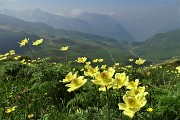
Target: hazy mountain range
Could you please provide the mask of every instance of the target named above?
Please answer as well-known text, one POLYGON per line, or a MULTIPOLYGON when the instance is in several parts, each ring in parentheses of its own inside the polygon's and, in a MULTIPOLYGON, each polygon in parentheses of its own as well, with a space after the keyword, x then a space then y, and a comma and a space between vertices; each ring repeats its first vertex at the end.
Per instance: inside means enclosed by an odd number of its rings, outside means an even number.
POLYGON ((110 15, 105 15, 101 14, 93 13, 82 12, 82 13, 75 17, 71 17, 54 14, 42 11, 38 8, 33 10, 19 11, 4 9, 5 10, 0 10, 0 14, 1 13, 19 18, 23 20, 29 21, 32 22, 42 22, 47 24, 53 27, 58 29, 73 30, 82 32, 87 33, 96 34, 102 36, 111 37, 121 41, 144 41, 149 38, 152 37, 158 33, 165 32, 169 31, 170 30, 176 29, 180 27, 180 13, 177 8, 173 8, 169 6, 169 7, 155 9, 151 8, 151 10, 146 10, 142 11, 141 9, 129 12, 127 11, 120 11, 119 14, 108 16, 110 15))
POLYGON ((131 56, 129 52, 129 48, 127 44, 128 42, 119 41, 115 39, 92 34, 60 29, 56 29, 44 23, 30 22, 25 21, 15 17, 2 14, 0 14, 0 54, 3 54, 7 52, 12 49, 16 50, 17 54, 24 54, 30 56, 32 56, 31 55, 26 47, 19 47, 18 41, 19 42, 25 38, 30 38, 29 45, 36 57, 37 56, 43 57, 40 55, 42 55, 41 51, 36 47, 32 46, 32 41, 42 38, 44 39, 42 46, 41 46, 46 55, 46 56, 50 56, 56 58, 54 59, 59 60, 59 58, 64 58, 64 56, 68 56, 68 60, 73 60, 77 59, 77 57, 81 56, 85 56, 89 58, 90 59, 99 58, 103 58, 107 60, 105 62, 109 64, 113 63, 113 61, 111 57, 110 58, 109 50, 113 56, 115 60, 119 61, 124 62, 131 56), (69 51, 70 52, 61 52, 59 49, 63 46, 70 46, 69 51))
MULTIPOLYGON (((170 24, 160 30, 157 34, 150 38, 146 41, 142 43, 138 43, 133 39, 128 31, 124 28, 115 20, 109 16, 91 13, 83 13, 78 17, 82 19, 65 17, 44 12, 38 9, 37 10, 20 12, 14 11, 4 10, 2 14, 0 14, 0 52, 2 53, 6 52, 11 49, 16 49, 20 53, 27 52, 27 49, 19 47, 18 42, 26 37, 32 39, 30 40, 35 40, 40 38, 44 38, 45 42, 43 48, 47 55, 59 56, 59 48, 63 46, 67 45, 71 46, 71 51, 67 54, 71 59, 75 59, 78 56, 87 56, 92 59, 95 57, 101 57, 107 59, 108 62, 113 62, 109 54, 108 50, 110 50, 113 56, 116 60, 123 61, 127 61, 128 58, 137 57, 141 57, 145 58, 149 60, 163 60, 168 59, 174 57, 179 57, 180 35, 179 22, 176 20, 170 24), (116 34, 115 29, 122 34, 121 39, 116 39, 110 36, 109 33, 116 34), (69 29, 58 29, 56 28, 68 26, 69 24, 69 29), (97 27, 96 34, 90 32, 97 27), (99 36, 98 34, 106 33, 106 35, 99 36), (73 30, 71 27, 78 28, 78 30, 73 30), (49 26, 46 22, 52 23, 49 26), (59 24, 61 19, 63 24, 59 24), (88 29, 90 31, 83 32, 88 29), (18 18, 13 16, 19 16, 18 18), (39 20, 43 20, 40 23, 39 20), (105 29, 109 27, 111 29, 105 29), (86 54, 90 52, 92 54, 86 54), (109 36, 111 37, 104 37, 109 36)), ((36 49, 34 51, 37 55, 41 53, 36 49)), ((60 56, 64 56, 64 53, 61 53, 60 56)))
POLYGON ((98 35, 108 37, 114 38, 120 41, 135 41, 135 40, 132 36, 118 21, 107 15, 103 15, 94 13, 83 13, 79 16, 77 18, 67 17, 62 16, 49 13, 41 11, 40 9, 31 10, 23 11, 16 11, 5 9, 6 10, 1 10, 1 13, 19 18, 23 20, 29 21, 32 22, 40 22, 45 23, 57 29, 73 30, 78 31, 85 33, 89 33, 98 35))
POLYGON ((111 16, 114 18, 118 20, 131 34, 137 41, 144 41, 152 37, 158 33, 166 32, 172 30, 179 28, 180 28, 180 7, 178 7, 178 3, 176 8, 175 6, 159 7, 157 8, 150 5, 149 8, 145 9, 139 9, 132 11, 125 11, 119 12, 119 15, 117 15, 111 16))

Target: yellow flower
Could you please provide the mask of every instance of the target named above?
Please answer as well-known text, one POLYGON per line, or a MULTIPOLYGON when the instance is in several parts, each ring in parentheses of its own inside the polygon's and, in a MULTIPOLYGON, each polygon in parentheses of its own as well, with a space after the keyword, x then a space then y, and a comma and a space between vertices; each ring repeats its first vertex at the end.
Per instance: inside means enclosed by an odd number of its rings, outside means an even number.
POLYGON ((76 111, 76 113, 82 113, 81 107, 80 109, 79 107, 76 111))
POLYGON ((120 88, 127 85, 129 81, 129 76, 126 76, 125 72, 121 73, 116 73, 115 76, 114 84, 115 86, 114 87, 115 89, 120 88))
POLYGON ((126 66, 126 68, 133 68, 131 67, 133 66, 130 65, 126 66))
POLYGON ((130 62, 134 61, 132 60, 134 59, 129 59, 130 62))
POLYGON ((106 69, 106 65, 102 65, 101 68, 102 69, 106 69))
POLYGON ((115 66, 119 66, 120 64, 119 63, 115 63, 115 66))
POLYGON ((81 57, 80 59, 79 57, 77 61, 76 59, 77 63, 82 63, 86 62, 87 58, 85 57, 81 57))
POLYGON ((4 57, 0 57, 0 60, 4 60, 7 59, 7 56, 2 56, 4 57))
POLYGON ((86 65, 90 65, 91 64, 90 60, 89 62, 86 62, 86 65))
POLYGON ((20 55, 13 58, 13 59, 17 60, 22 57, 20 55))
POLYGON ((99 61, 97 62, 103 62, 103 59, 101 58, 97 60, 99 61))
POLYGON ((98 62, 98 59, 94 59, 93 61, 94 63, 98 62))
POLYGON ((146 111, 151 113, 153 110, 154 109, 150 107, 151 108, 146 109, 148 110, 146 111))
POLYGON ((146 76, 150 76, 151 73, 149 72, 145 73, 148 75, 146 76))
POLYGON ((22 61, 21 59, 21 64, 26 64, 25 59, 23 59, 22 61))
POLYGON ((13 107, 6 109, 5 113, 6 111, 6 113, 10 113, 16 110, 14 109, 18 107, 17 106, 13 106, 13 107))
POLYGON ((89 76, 94 77, 94 76, 98 71, 99 70, 98 66, 94 68, 91 66, 89 66, 86 72, 85 70, 84 73, 85 76, 89 76))
POLYGON ((145 86, 141 87, 136 88, 138 89, 131 89, 130 91, 126 91, 126 94, 129 96, 133 96, 131 97, 138 95, 139 94, 143 94, 145 97, 148 93, 149 92, 145 92, 145 86))
POLYGON ((91 66, 90 67, 91 62, 85 62, 84 68, 86 69, 86 70, 90 68, 91 66))
POLYGON ((14 55, 15 54, 15 50, 11 50, 9 51, 10 55, 14 55))
POLYGON ((77 73, 79 72, 77 72, 74 74, 71 73, 73 72, 70 72, 66 75, 65 80, 64 78, 62 82, 65 83, 71 82, 71 80, 77 78, 77 73))
POLYGON ((12 108, 8 108, 8 110, 7 108, 5 112, 7 113, 11 113, 12 112, 11 109, 12 108))
POLYGON ((140 58, 134 62, 138 65, 141 65, 146 61, 141 58, 140 58))
POLYGON ((17 108, 17 106, 13 106, 11 109, 11 111, 15 111, 15 108, 17 108))
POLYGON ((18 42, 20 45, 21 46, 19 47, 24 46, 28 43, 29 39, 30 38, 26 39, 26 38, 22 40, 21 41, 20 43, 18 42))
POLYGON ((159 66, 159 68, 162 68, 162 66, 159 66))
POLYGON ((34 114, 29 114, 28 117, 30 119, 34 117, 34 114))
POLYGON ((87 79, 84 79, 84 76, 80 76, 77 78, 72 79, 70 83, 65 85, 67 87, 68 87, 70 88, 66 91, 70 92, 75 90, 79 88, 84 85, 87 81, 87 79))
POLYGON ((22 57, 20 56, 16 56, 12 59, 18 60, 18 59, 22 57))
POLYGON ((33 42, 33 45, 37 46, 38 45, 42 43, 43 41, 43 39, 38 39, 40 40, 35 40, 37 41, 33 42))
POLYGON ((4 56, 8 56, 9 54, 10 53, 5 53, 4 56))
POLYGON ((129 82, 129 84, 125 87, 128 89, 137 89, 137 88, 139 84, 139 79, 136 79, 134 83, 134 81, 129 82))
POLYGON ((106 88, 107 86, 107 90, 112 87, 112 85, 104 86, 102 84, 99 88, 99 91, 106 91, 106 88))
POLYGON ((132 109, 131 110, 130 108, 125 110, 124 109, 123 114, 131 118, 133 118, 135 113, 140 110, 136 108, 132 109))
POLYGON ((59 50, 63 51, 67 51, 69 47, 70 46, 65 46, 67 47, 63 47, 59 50))
POLYGON ((118 105, 120 110, 124 110, 123 113, 124 114, 130 117, 131 118, 133 117, 136 112, 140 110, 141 107, 146 106, 144 105, 148 102, 147 101, 143 94, 139 94, 133 97, 125 95, 123 97, 123 101, 126 103, 119 103, 118 105))
POLYGON ((95 73, 95 80, 92 80, 93 83, 99 85, 104 86, 108 87, 106 86, 112 85, 113 79, 114 78, 112 78, 115 72, 115 70, 111 67, 106 71, 104 71, 100 73, 99 71, 96 75, 95 73))
POLYGON ((179 66, 175 68, 179 71, 177 72, 180 73, 180 66, 179 66))

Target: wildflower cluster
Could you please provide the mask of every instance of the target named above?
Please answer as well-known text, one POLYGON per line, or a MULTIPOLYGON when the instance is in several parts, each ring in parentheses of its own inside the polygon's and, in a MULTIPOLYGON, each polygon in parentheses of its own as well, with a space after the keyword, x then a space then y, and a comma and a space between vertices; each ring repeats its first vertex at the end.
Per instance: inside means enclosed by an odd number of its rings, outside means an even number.
MULTIPOLYGON (((131 118, 133 117, 135 113, 141 109, 146 103, 147 101, 145 97, 148 93, 149 92, 145 92, 145 87, 143 86, 139 86, 139 80, 137 79, 134 81, 136 82, 132 81, 129 82, 129 76, 125 74, 127 73, 125 71, 121 73, 117 72, 116 71, 116 65, 112 67, 107 67, 106 65, 102 65, 100 69, 98 66, 94 67, 92 66, 90 60, 88 63, 86 57, 81 57, 76 60, 77 63, 84 63, 84 76, 79 76, 78 78, 78 72, 76 71, 75 73, 69 72, 63 80, 62 82, 65 83, 70 83, 65 85, 67 87, 69 87, 68 92, 74 91, 84 85, 87 81, 88 80, 83 78, 87 77, 90 78, 92 83, 99 86, 99 91, 102 91, 107 92, 107 90, 111 88, 114 89, 121 89, 123 86, 127 90, 124 96, 123 97, 123 101, 126 103, 119 103, 118 105, 120 110, 124 110, 123 114, 128 116, 131 118)), ((101 62, 104 60, 102 59, 94 59, 93 62, 101 62)), ((145 60, 140 59, 138 63, 136 64, 143 64, 145 60)))
POLYGON ((0 60, 5 60, 9 57, 7 56, 13 56, 15 54, 15 50, 10 50, 9 52, 4 54, 5 55, 0 55, 0 60))
POLYGON ((10 113, 14 111, 16 111, 14 110, 18 107, 16 106, 12 106, 14 107, 7 108, 5 112, 6 113, 10 113))
POLYGON ((139 80, 137 79, 134 81, 129 82, 129 84, 125 87, 128 89, 129 89, 123 97, 123 101, 126 103, 119 103, 118 105, 120 110, 124 110, 123 114, 124 114, 130 117, 131 118, 133 117, 136 112, 140 110, 140 108, 142 108, 147 102, 146 98, 145 97, 148 93, 149 92, 145 92, 145 86, 141 87, 137 86, 139 85, 139 80))

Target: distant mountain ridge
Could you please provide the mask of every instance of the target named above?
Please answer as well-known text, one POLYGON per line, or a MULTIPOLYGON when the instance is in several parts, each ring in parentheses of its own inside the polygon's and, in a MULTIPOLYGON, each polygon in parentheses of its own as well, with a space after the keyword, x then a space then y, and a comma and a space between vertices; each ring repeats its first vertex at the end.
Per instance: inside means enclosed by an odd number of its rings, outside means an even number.
POLYGON ((138 57, 139 56, 155 60, 158 59, 156 60, 160 59, 163 60, 171 58, 180 58, 180 29, 176 29, 176 30, 169 31, 164 33, 159 33, 155 35, 155 36, 150 39, 149 39, 141 45, 137 47, 134 50, 134 55, 135 53, 138 57))
POLYGON ((109 16, 105 15, 98 14, 92 13, 82 13, 81 15, 76 18, 66 17, 49 13, 41 11, 40 9, 31 10, 23 11, 16 11, 10 10, 4 9, 6 10, 1 10, 0 13, 1 13, 12 16, 22 19, 26 21, 35 22, 42 22, 47 24, 57 29, 73 30, 82 32, 86 33, 97 34, 97 35, 109 37, 117 39, 119 41, 135 41, 135 40, 129 32, 118 22, 109 16))
POLYGON ((81 56, 85 56, 89 58, 90 59, 98 58, 102 58, 106 59, 106 63, 110 64, 114 63, 113 62, 107 50, 111 51, 111 53, 116 61, 123 61, 125 62, 130 55, 128 49, 127 42, 118 41, 115 39, 107 37, 85 33, 74 31, 60 29, 56 29, 44 23, 27 22, 18 18, 2 14, 0 14, 0 54, 3 54, 7 52, 12 49, 15 49, 17 54, 22 54, 33 57, 32 56, 26 47, 19 47, 18 41, 19 42, 25 38, 30 38, 29 44, 28 45, 32 49, 35 56, 39 56, 42 57, 42 54, 40 50, 36 47, 32 46, 32 41, 42 38, 44 39, 42 46, 41 46, 43 50, 46 54, 46 56, 54 57, 57 60, 61 59, 59 58, 64 58, 64 56, 68 56, 68 60, 73 60, 77 59, 77 57, 81 56), (69 51, 71 52, 61 52, 59 49, 63 46, 70 46, 69 51))

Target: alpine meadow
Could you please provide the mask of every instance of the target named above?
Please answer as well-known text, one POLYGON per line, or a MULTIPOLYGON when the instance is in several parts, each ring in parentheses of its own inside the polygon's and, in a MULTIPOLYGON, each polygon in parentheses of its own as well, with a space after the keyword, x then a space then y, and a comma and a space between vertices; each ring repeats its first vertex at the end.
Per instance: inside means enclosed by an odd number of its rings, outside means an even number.
POLYGON ((179 120, 180 118, 180 0, 175 0, 95 0, 30 0, 0 0, 0 120, 179 120))

